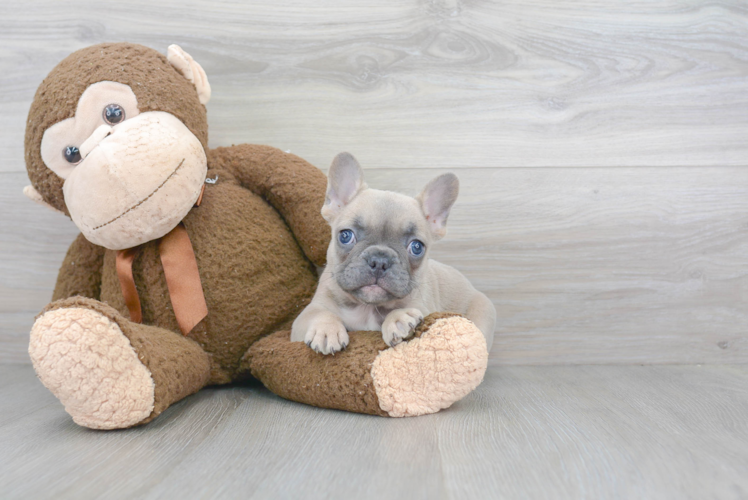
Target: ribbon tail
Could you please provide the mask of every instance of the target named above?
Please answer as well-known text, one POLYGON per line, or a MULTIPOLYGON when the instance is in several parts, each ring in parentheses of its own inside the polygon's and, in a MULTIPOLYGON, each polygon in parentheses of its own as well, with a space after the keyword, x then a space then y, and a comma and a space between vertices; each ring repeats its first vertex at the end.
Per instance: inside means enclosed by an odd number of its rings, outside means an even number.
POLYGON ((188 234, 183 224, 181 223, 170 232, 162 238, 159 244, 159 250, 172 305, 176 316, 177 322, 183 334, 187 335, 201 320, 207 316, 208 312, 194 251, 188 234))
POLYGON ((139 251, 139 247, 131 248, 117 251, 116 258, 116 269, 120 284, 125 303, 130 314, 131 321, 138 323, 142 323, 142 314, 139 296, 134 281, 132 268, 133 262, 139 251))

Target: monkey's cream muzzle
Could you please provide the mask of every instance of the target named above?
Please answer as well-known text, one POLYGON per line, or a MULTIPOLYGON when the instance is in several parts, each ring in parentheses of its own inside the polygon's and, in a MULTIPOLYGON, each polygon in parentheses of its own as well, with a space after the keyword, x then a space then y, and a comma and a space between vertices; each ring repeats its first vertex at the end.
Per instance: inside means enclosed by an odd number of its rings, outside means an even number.
POLYGON ((81 146, 82 160, 66 178, 63 188, 66 205, 75 224, 90 242, 112 250, 129 248, 162 237, 174 228, 187 214, 199 197, 207 172, 207 159, 200 141, 180 120, 167 112, 144 112, 113 127, 99 126, 81 146))

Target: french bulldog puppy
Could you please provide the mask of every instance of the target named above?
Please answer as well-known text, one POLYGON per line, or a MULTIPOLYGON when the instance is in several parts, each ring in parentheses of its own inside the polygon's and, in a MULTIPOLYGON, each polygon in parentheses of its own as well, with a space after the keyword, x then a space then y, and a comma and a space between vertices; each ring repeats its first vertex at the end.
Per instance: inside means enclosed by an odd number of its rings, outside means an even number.
POLYGON ((328 185, 325 202, 321 212, 332 228, 332 240, 327 253, 327 263, 312 301, 293 322, 291 341, 304 341, 318 353, 329 354, 345 349, 349 341, 348 331, 365 330, 381 330, 384 341, 392 347, 408 338, 425 315, 440 311, 461 313, 476 324, 485 336, 489 350, 492 344, 496 317, 495 307, 485 295, 477 291, 463 275, 454 268, 429 259, 430 246, 445 235, 447 217, 458 195, 459 181, 453 173, 444 174, 430 181, 417 198, 393 192, 370 189, 364 182, 362 169, 350 153, 340 153, 334 160, 328 173, 328 185))

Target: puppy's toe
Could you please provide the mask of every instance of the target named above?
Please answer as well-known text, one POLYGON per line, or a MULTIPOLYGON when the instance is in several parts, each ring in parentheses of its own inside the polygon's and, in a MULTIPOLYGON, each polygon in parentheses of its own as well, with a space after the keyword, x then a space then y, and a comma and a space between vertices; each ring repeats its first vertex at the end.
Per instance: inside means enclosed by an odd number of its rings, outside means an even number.
POLYGON ((401 342, 407 338, 411 336, 413 330, 415 325, 411 326, 411 323, 401 320, 397 320, 394 324, 390 334, 390 340, 388 344, 393 347, 401 342))
POLYGON ((422 321, 423 317, 422 313, 418 309, 412 308, 393 311, 389 314, 383 323, 382 330, 383 339, 389 346, 393 347, 412 335, 417 325, 422 321))
POLYGON ((410 327, 411 333, 417 325, 421 323, 423 319, 423 314, 420 310, 413 308, 404 309, 405 316, 407 316, 406 320, 410 327))
POLYGON ((325 323, 318 325, 313 325, 308 331, 305 338, 307 345, 317 352, 323 354, 333 354, 345 348, 349 341, 348 334, 344 326, 340 324, 325 323))

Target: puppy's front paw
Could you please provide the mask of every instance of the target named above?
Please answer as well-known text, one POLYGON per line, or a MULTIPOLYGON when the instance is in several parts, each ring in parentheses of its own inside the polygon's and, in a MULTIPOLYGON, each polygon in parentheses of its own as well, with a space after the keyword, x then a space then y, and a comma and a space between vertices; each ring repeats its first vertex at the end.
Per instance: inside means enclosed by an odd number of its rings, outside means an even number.
POLYGON ((323 319, 314 322, 310 325, 305 335, 305 341, 308 346, 317 352, 323 354, 333 354, 345 348, 349 342, 349 337, 345 326, 338 320, 323 319))
POLYGON ((423 314, 418 309, 412 308, 406 309, 397 309, 390 312, 386 317, 382 325, 382 335, 383 339, 389 346, 393 347, 412 335, 416 327, 423 319, 423 314))

